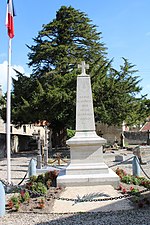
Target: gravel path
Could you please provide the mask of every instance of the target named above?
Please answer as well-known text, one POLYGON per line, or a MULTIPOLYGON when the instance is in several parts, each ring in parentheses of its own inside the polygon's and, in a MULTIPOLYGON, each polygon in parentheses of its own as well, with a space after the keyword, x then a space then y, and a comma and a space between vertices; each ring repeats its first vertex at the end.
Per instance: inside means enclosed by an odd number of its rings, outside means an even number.
POLYGON ((55 225, 107 225, 150 225, 150 215, 149 210, 140 209, 138 210, 128 210, 112 212, 100 212, 96 213, 68 214, 45 214, 47 215, 39 214, 34 214, 30 212, 26 213, 12 213, 7 215, 0 221, 0 225, 50 225, 48 224, 55 225))
MULTIPOLYGON (((27 213, 20 212, 6 213, 6 215, 0 218, 0 225, 36 225, 61 224, 59 225, 65 224, 69 225, 73 224, 78 225, 78 224, 91 225, 97 224, 102 225, 135 225, 133 224, 140 225, 150 225, 150 209, 133 209, 128 210, 124 209, 124 210, 111 211, 107 212, 80 213, 70 214, 51 214, 53 213, 46 214, 42 213, 25 212, 27 213)), ((12 158, 11 162, 12 170, 12 179, 13 183, 18 184, 25 174, 28 168, 29 160, 35 155, 29 154, 22 154, 20 155, 16 155, 12 158)), ((4 160, 0 160, 0 178, 6 180, 7 178, 7 166, 6 159, 2 159, 4 160)), ((107 165, 112 165, 117 163, 115 161, 114 163, 115 155, 119 153, 109 153, 104 155, 104 160, 107 165)), ((147 164, 142 166, 146 172, 150 175, 150 156, 145 155, 147 156, 143 156, 143 161, 147 161, 147 164)), ((119 167, 125 169, 128 173, 132 173, 132 163, 130 162, 128 163, 119 165, 119 167)), ((117 166, 113 167, 114 170, 117 166)), ((141 176, 145 176, 142 173, 141 176)))

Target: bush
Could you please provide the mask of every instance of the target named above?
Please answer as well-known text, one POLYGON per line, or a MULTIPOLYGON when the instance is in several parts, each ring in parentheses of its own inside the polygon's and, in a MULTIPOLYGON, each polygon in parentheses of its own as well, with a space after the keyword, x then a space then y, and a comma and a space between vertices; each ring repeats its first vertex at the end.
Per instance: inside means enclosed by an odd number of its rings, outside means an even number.
POLYGON ((134 176, 132 176, 131 182, 135 185, 139 185, 141 183, 140 179, 134 176))
POLYGON ((8 202, 8 205, 10 209, 16 208, 14 209, 17 211, 18 211, 20 206, 20 200, 19 196, 13 195, 8 202))
POLYGON ((125 175, 127 176, 123 176, 121 180, 123 182, 129 184, 131 183, 132 179, 130 175, 125 175))
POLYGON ((47 187, 41 182, 29 182, 26 184, 26 188, 34 192, 36 192, 40 194, 46 194, 47 192, 47 187))
POLYGON ((75 130, 67 129, 67 139, 68 139, 72 138, 75 134, 75 130))
POLYGON ((48 189, 52 186, 56 186, 56 179, 59 173, 59 171, 57 170, 52 170, 54 171, 49 171, 44 174, 41 174, 37 176, 31 176, 28 183, 26 183, 26 188, 34 192, 38 192, 39 194, 42 193, 40 194, 45 194, 47 193, 47 189, 48 189))
POLYGON ((143 177, 139 177, 127 174, 126 173, 123 169, 117 168, 116 170, 116 174, 120 177, 121 181, 128 184, 131 184, 143 186, 148 189, 150 189, 150 181, 143 177))
POLYGON ((19 195, 20 199, 20 203, 21 202, 29 201, 30 197, 30 195, 28 191, 22 190, 20 192, 20 197, 19 195))

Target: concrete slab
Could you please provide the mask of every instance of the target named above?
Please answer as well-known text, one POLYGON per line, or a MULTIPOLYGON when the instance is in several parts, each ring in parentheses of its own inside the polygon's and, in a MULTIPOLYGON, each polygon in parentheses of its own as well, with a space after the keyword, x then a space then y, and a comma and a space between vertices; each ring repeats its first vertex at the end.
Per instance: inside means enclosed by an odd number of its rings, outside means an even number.
MULTIPOLYGON (((93 202, 86 202, 76 203, 72 201, 60 200, 55 200, 54 205, 52 211, 54 213, 65 213, 84 212, 93 212, 106 211, 104 212, 111 211, 132 209, 134 208, 130 205, 130 201, 127 199, 120 199, 116 200, 103 201, 93 202)), ((85 195, 100 193, 111 196, 109 197, 114 197, 121 196, 121 194, 110 185, 105 185, 101 186, 100 185, 96 186, 92 186, 84 187, 85 186, 79 187, 66 187, 64 192, 62 193, 61 193, 60 197, 65 198, 72 198, 76 200, 77 196, 83 197, 85 195)), ((100 197, 98 198, 107 198, 104 196, 100 197)))
POLYGON ((67 187, 71 187, 76 186, 74 187, 81 186, 85 186, 108 185, 113 185, 113 187, 117 187, 119 184, 119 178, 114 171, 109 168, 108 169, 108 173, 90 174, 84 174, 68 175, 64 173, 60 174, 57 178, 57 184, 58 186, 67 187))
POLYGON ((135 156, 132 154, 125 155, 125 154, 118 154, 118 155, 115 155, 115 160, 116 162, 121 162, 126 160, 128 160, 128 163, 132 163, 133 158, 130 157, 132 157, 135 156), (130 160, 129 158, 131 158, 130 160), (129 160, 128 159, 129 159, 129 160))

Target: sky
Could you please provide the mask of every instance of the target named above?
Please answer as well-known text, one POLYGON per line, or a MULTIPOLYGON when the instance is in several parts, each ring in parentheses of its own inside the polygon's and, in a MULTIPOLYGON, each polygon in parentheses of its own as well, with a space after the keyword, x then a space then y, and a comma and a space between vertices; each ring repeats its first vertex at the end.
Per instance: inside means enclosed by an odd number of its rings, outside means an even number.
MULTIPOLYGON (((50 22, 55 19, 56 13, 60 8, 62 6, 71 6, 87 14, 87 16, 91 19, 93 24, 97 25, 97 31, 102 32, 102 40, 107 48, 108 56, 109 60, 113 58, 113 65, 117 70, 123 63, 122 57, 126 58, 131 63, 135 65, 135 67, 139 72, 135 74, 141 79, 140 85, 143 89, 141 94, 148 94, 147 98, 150 98, 150 77, 149 79, 150 70, 150 0, 75 0, 24 0, 13 0, 15 8, 16 15, 14 19, 15 31, 15 36, 12 40, 12 59, 11 66, 19 71, 24 73, 27 75, 31 74, 32 68, 28 68, 28 53, 30 52, 26 45, 30 46, 34 44, 33 38, 37 36, 38 32, 42 29, 42 25, 50 22)), ((7 89, 7 70, 8 48, 8 39, 7 30, 5 25, 6 15, 6 8, 7 0, 1 0, 0 3, 0 82, 4 93, 7 89)), ((15 78, 15 73, 11 69, 11 76, 15 78)))

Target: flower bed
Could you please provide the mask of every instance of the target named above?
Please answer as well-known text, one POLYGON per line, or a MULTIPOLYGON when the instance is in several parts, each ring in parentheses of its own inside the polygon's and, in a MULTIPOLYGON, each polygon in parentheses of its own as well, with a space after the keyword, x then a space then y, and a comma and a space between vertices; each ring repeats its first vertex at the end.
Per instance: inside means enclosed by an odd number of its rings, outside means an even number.
POLYGON ((61 188, 57 187, 56 186, 56 179, 58 175, 59 172, 56 170, 52 171, 49 171, 44 174, 41 174, 37 176, 31 176, 27 183, 22 187, 17 189, 15 194, 9 199, 7 203, 6 208, 8 211, 15 211, 22 210, 24 211, 42 209, 46 207, 46 205, 49 209, 52 204, 52 197, 57 197, 62 190, 61 188))
POLYGON ((131 198, 132 203, 134 203, 139 207, 145 207, 150 206, 150 195, 149 191, 145 194, 146 193, 141 193, 141 191, 146 190, 150 190, 150 181, 147 179, 143 177, 134 176, 126 173, 123 169, 117 168, 116 171, 116 173, 120 178, 121 183, 120 184, 118 188, 119 191, 123 194, 129 194, 133 196, 133 198, 131 198))

